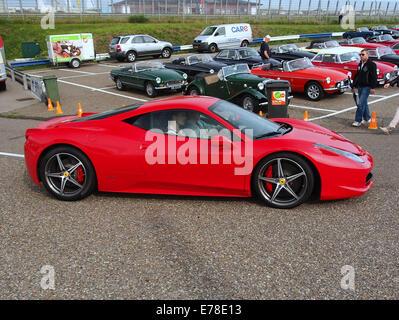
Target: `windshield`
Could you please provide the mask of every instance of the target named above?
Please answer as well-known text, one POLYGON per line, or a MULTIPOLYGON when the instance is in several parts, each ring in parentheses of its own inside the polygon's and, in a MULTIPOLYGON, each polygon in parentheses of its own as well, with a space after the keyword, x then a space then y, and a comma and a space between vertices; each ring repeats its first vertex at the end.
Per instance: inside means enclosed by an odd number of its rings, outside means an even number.
POLYGON ((88 116, 76 119, 70 122, 80 122, 92 120, 99 120, 103 119, 120 114, 134 110, 140 107, 142 105, 140 104, 136 104, 134 105, 127 106, 125 107, 121 107, 116 109, 110 110, 104 112, 98 113, 88 116))
POLYGON ((365 44, 366 42, 364 38, 360 37, 357 37, 352 39, 354 45, 355 44, 365 44))
POLYGON ((212 35, 215 31, 218 28, 216 27, 207 27, 205 30, 204 29, 200 35, 212 35))
POLYGON ((296 44, 286 44, 288 45, 283 45, 279 47, 279 51, 282 53, 286 52, 297 51, 299 50, 296 44))
POLYGON ((163 64, 162 63, 157 61, 149 62, 145 61, 145 62, 136 63, 133 67, 133 71, 138 72, 142 71, 155 70, 164 68, 163 64))
POLYGON ((366 27, 360 27, 362 28, 358 28, 358 31, 363 32, 368 31, 370 30, 366 27))
POLYGON ((238 65, 234 65, 223 67, 222 70, 224 77, 225 77, 236 74, 246 73, 250 73, 250 70, 247 64, 236 64, 238 65))
POLYGON ((394 38, 390 35, 386 34, 381 36, 380 35, 380 40, 383 41, 394 41, 394 38))
POLYGON ((342 63, 344 63, 356 61, 360 61, 360 57, 358 53, 354 52, 348 52, 350 53, 345 53, 340 55, 340 59, 342 63))
POLYGON ((201 55, 194 55, 187 57, 187 63, 188 65, 192 65, 198 63, 205 62, 209 62, 213 61, 212 57, 208 54, 205 54, 201 55))
POLYGON ((290 61, 288 61, 286 65, 287 67, 287 71, 295 71, 304 69, 314 67, 314 66, 308 58, 301 58, 303 59, 298 59, 290 61))
POLYGON ((229 102, 223 100, 222 99, 209 108, 209 110, 229 123, 234 127, 242 132, 251 138, 254 137, 255 139, 266 135, 272 133, 279 133, 279 125, 271 121, 259 116, 254 113, 241 108, 229 102), (246 132, 243 130, 249 130, 246 132))
POLYGON ((244 59, 248 57, 255 57, 259 56, 259 53, 253 48, 247 48, 245 49, 240 49, 239 51, 239 55, 240 59, 244 59))
POLYGON ((1 51, 0 52, 0 65, 4 63, 3 58, 1 51))
POLYGON ((388 30, 387 26, 377 26, 376 29, 379 30, 388 30))
POLYGON ((326 49, 327 48, 331 48, 338 47, 340 46, 338 42, 336 40, 333 40, 325 42, 326 49))
POLYGON ((395 54, 396 56, 395 52, 391 49, 393 48, 387 47, 380 47, 378 48, 377 49, 378 55, 381 56, 392 54, 395 54))

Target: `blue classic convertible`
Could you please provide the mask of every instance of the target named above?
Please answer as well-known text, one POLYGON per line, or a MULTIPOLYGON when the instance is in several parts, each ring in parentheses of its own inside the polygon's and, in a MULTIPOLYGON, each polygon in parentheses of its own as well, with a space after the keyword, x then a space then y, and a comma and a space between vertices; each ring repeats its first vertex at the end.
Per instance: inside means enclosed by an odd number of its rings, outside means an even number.
POLYGON ((343 34, 343 38, 347 39, 351 39, 357 37, 362 37, 368 40, 375 36, 379 35, 382 33, 379 31, 372 31, 370 30, 366 27, 360 27, 353 31, 348 31, 343 34))

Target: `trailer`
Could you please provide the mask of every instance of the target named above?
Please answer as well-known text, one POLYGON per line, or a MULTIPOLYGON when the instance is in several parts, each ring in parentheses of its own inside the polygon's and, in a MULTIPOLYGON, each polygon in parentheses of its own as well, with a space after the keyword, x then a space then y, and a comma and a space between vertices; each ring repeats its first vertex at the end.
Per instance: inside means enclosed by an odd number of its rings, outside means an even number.
POLYGON ((6 90, 6 84, 7 76, 5 66, 6 59, 5 58, 5 54, 3 41, 0 35, 0 91, 6 90))
POLYGON ((46 39, 50 62, 56 65, 64 63, 68 64, 71 68, 79 68, 82 62, 87 61, 94 61, 96 58, 94 47, 93 36, 89 33, 83 33, 81 34, 51 35, 47 36, 46 39))

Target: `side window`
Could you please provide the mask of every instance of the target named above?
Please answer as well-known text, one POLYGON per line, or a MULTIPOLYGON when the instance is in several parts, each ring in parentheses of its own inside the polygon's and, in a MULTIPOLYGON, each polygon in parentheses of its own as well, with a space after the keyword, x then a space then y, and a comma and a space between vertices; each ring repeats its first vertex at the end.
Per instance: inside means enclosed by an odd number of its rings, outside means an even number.
POLYGON ((131 42, 132 43, 136 43, 136 44, 145 42, 143 41, 143 37, 141 36, 137 36, 133 38, 131 42))
POLYGON ((120 41, 120 44, 124 44, 127 43, 128 39, 129 41, 129 37, 125 37, 121 39, 123 40, 120 41))
POLYGON ((217 34, 219 36, 225 35, 226 34, 225 29, 225 27, 220 27, 217 31, 215 35, 217 34))
POLYGON ((210 139, 214 136, 219 134, 227 136, 231 139, 231 132, 217 121, 211 117, 201 112, 185 109, 168 109, 170 110, 165 110, 146 113, 141 115, 124 120, 127 123, 147 131, 155 130, 157 131, 161 130, 164 134, 173 135, 184 137, 206 139, 210 139))
POLYGON ((225 59, 229 58, 228 57, 229 51, 227 50, 223 50, 225 51, 221 51, 218 55, 218 58, 225 59))
POLYGON ((156 42, 155 39, 152 38, 147 36, 142 37, 144 38, 144 43, 155 43, 156 42))

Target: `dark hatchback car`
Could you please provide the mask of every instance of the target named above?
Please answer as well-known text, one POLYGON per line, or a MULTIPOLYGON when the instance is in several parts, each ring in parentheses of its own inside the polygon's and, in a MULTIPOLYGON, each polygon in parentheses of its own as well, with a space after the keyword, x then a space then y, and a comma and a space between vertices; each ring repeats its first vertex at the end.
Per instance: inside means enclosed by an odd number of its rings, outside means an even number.
POLYGON ((281 60, 288 61, 306 57, 310 59, 312 59, 315 55, 315 53, 309 52, 302 50, 299 49, 296 44, 286 44, 271 48, 271 57, 275 59, 279 59, 281 60))
MULTIPOLYGON (((242 48, 230 49, 225 49, 219 52, 214 59, 215 61, 222 62, 228 65, 243 64, 247 64, 251 68, 256 65, 260 65, 264 63, 259 53, 256 49, 247 47, 240 47, 242 48)), ((278 66, 281 65, 281 62, 277 60, 272 58, 273 59, 269 59, 269 63, 274 66, 278 66)))
POLYGON ((182 57, 175 59, 170 62, 163 64, 166 68, 180 71, 185 72, 188 76, 188 80, 191 81, 199 74, 205 74, 209 73, 210 74, 216 73, 223 67, 228 65, 221 62, 216 61, 208 54, 196 54, 198 55, 193 55, 186 57, 182 57))

